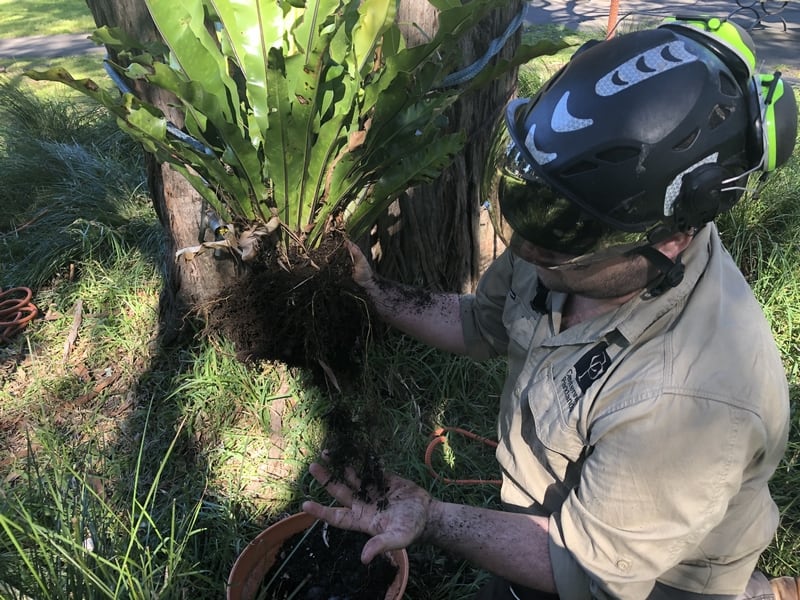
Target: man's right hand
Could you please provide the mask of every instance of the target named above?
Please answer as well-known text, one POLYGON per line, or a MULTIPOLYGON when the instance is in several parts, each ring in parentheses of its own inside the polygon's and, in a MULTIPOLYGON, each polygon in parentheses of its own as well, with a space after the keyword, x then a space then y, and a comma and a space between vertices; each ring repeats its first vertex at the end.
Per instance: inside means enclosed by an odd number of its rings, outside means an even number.
POLYGON ((350 255, 353 262, 353 273, 352 278, 356 284, 368 291, 374 286, 374 274, 367 259, 359 247, 349 240, 345 240, 345 245, 350 255))
POLYGON ((365 291, 381 319, 390 325, 417 339, 437 348, 459 354, 466 354, 466 349, 462 332, 459 295, 455 293, 436 293, 404 285, 384 279, 379 279, 374 273, 367 259, 358 246, 348 240, 344 241, 353 261, 353 281, 365 291))
POLYGON ((311 501, 303 502, 302 510, 338 528, 363 532, 372 536, 363 548, 361 559, 366 565, 376 556, 388 550, 405 548, 420 537, 425 530, 430 506, 433 501, 429 493, 417 485, 392 473, 385 473, 385 489, 370 489, 372 500, 364 501, 359 492, 362 488, 361 482, 352 468, 346 468, 344 481, 334 480, 324 464, 312 463, 309 468, 310 473, 343 507, 327 507, 311 501), (376 498, 384 498, 387 502, 382 507, 376 498))

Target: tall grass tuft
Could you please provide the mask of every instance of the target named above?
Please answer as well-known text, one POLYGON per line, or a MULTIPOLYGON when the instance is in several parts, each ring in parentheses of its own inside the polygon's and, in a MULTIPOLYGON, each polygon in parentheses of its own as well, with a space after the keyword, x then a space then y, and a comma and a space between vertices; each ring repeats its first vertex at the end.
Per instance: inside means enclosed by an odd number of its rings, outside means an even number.
POLYGON ((20 285, 38 288, 76 261, 108 253, 121 254, 125 227, 136 229, 143 235, 152 221, 152 210, 147 199, 140 150, 118 131, 111 117, 98 108, 72 101, 42 99, 6 81, 0 84, 0 201, 4 209, 0 218, 0 287, 20 285))
POLYGON ((39 449, 29 453, 24 478, 0 499, 0 526, 4 534, 0 539, 0 587, 6 597, 48 599, 53 598, 184 598, 185 590, 195 585, 188 582, 205 577, 194 543, 203 502, 201 497, 187 503, 183 497, 164 500, 161 496, 162 477, 180 433, 179 428, 164 454, 158 457, 153 477, 145 481, 147 436, 152 433, 145 428, 131 477, 134 489, 128 498, 115 497, 113 486, 88 471, 107 448, 80 447, 69 453, 56 434, 40 430, 34 438, 39 449))
POLYGON ((733 209, 718 220, 723 241, 752 287, 764 310, 783 356, 790 379, 797 386, 800 375, 800 342, 798 338, 800 322, 800 220, 800 157, 796 146, 795 153, 784 167, 771 174, 763 188, 758 188, 753 180, 749 184, 750 190, 733 209))

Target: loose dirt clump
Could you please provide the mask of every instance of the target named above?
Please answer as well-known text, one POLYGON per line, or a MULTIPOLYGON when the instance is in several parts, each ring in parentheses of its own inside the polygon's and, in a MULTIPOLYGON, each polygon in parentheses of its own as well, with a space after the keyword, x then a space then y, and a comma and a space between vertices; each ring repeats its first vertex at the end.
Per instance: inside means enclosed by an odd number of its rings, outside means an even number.
POLYGON ((211 327, 220 331, 233 342, 239 358, 244 361, 277 360, 292 366, 310 367, 317 374, 334 375, 337 380, 357 372, 362 362, 364 348, 371 329, 371 307, 361 288, 352 281, 352 261, 340 233, 333 233, 324 239, 319 247, 306 253, 293 246, 283 261, 274 251, 264 254, 260 263, 252 267, 210 310, 209 319, 211 327))
POLYGON ((281 258, 274 252, 264 254, 261 260, 216 302, 209 311, 209 325, 234 343, 238 359, 248 362, 274 359, 290 366, 309 368, 319 388, 328 392, 326 411, 328 465, 335 477, 342 478, 346 465, 355 468, 363 483, 361 498, 381 502, 384 484, 382 464, 375 449, 375 419, 381 418, 377 410, 371 410, 361 398, 352 398, 364 360, 364 352, 377 323, 371 304, 363 291, 352 279, 352 261, 341 233, 334 232, 326 237, 318 247, 306 253, 296 247, 291 248, 288 256, 281 258))

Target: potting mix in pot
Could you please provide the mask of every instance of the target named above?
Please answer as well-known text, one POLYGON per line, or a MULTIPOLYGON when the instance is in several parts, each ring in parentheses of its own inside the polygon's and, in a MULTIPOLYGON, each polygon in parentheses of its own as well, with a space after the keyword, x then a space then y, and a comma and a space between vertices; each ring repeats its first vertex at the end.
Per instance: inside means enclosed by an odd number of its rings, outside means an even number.
POLYGON ((381 554, 368 565, 364 565, 360 559, 361 550, 368 539, 366 534, 338 529, 318 524, 306 537, 306 532, 297 534, 286 541, 278 554, 275 564, 265 577, 259 597, 275 600, 287 600, 291 598, 299 600, 383 600, 397 573, 397 567, 381 554))

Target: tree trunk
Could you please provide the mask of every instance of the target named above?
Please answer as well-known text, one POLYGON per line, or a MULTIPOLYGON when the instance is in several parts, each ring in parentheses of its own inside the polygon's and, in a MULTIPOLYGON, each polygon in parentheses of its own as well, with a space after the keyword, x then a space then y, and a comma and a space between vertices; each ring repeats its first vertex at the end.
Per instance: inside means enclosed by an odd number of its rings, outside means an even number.
MULTIPOLYGON (((155 209, 166 233, 165 281, 160 303, 160 325, 167 340, 180 329, 187 315, 191 313, 202 315, 204 307, 235 277, 234 262, 229 258, 216 259, 208 252, 188 261, 174 258, 176 250, 213 239, 213 233, 203 228, 204 202, 183 176, 166 164, 159 164, 148 154, 146 160, 148 183, 155 209)), ((142 41, 158 40, 159 35, 143 0, 85 0, 98 27, 106 25, 120 28, 133 37, 142 41)), ((136 81, 128 82, 138 96, 162 110, 168 119, 178 127, 183 125, 181 113, 174 108, 175 101, 168 93, 136 81)), ((109 57, 114 61, 117 57, 109 49, 109 57)))
MULTIPOLYGON (((468 139, 465 148, 450 167, 433 183, 410 190, 392 205, 386 218, 379 225, 372 253, 380 273, 391 278, 436 289, 461 292, 473 290, 479 276, 500 250, 486 211, 482 209, 481 182, 488 158, 494 130, 505 106, 516 88, 516 69, 499 78, 490 85, 462 96, 449 113, 452 131, 464 131, 468 139)), ((457 71, 471 64, 484 54, 492 40, 500 36, 514 17, 522 8, 521 2, 513 0, 502 10, 497 10, 483 21, 462 44, 463 64, 454 66, 457 71)), ((436 11, 427 0, 401 0, 398 22, 410 24, 405 31, 407 39, 421 31, 429 34, 436 30, 436 11)), ((514 36, 501 51, 501 56, 510 57, 516 48, 520 37, 514 36)), ((409 38, 409 46, 416 42, 409 38)))

